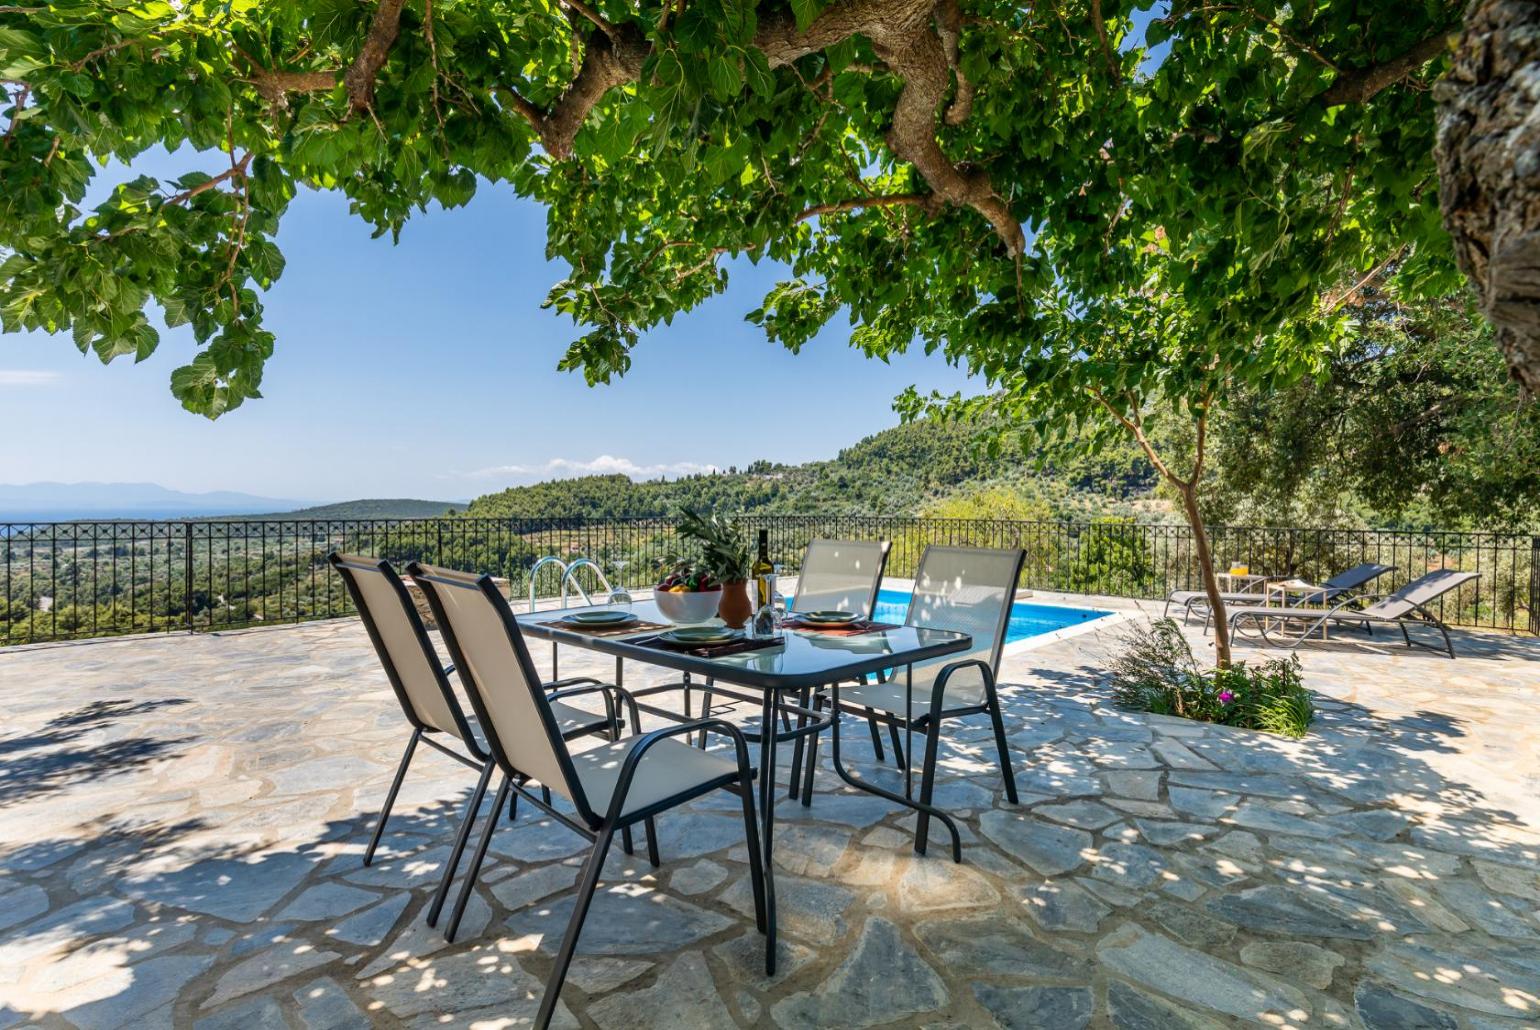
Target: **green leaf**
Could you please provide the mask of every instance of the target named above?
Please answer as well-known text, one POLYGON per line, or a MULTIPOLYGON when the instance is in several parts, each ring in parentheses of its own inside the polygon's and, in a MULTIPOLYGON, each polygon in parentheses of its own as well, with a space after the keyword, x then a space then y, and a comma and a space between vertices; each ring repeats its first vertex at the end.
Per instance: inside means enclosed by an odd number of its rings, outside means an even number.
POLYGON ((756 94, 765 98, 773 97, 775 90, 775 79, 767 58, 764 53, 756 48, 750 48, 744 51, 744 67, 745 77, 750 88, 756 94))
POLYGON ((724 54, 719 54, 712 57, 708 66, 708 72, 713 94, 719 99, 725 100, 734 96, 742 89, 743 79, 737 60, 724 54))
POLYGON ((798 29, 805 31, 822 11, 826 4, 821 0, 791 0, 791 6, 798 29))

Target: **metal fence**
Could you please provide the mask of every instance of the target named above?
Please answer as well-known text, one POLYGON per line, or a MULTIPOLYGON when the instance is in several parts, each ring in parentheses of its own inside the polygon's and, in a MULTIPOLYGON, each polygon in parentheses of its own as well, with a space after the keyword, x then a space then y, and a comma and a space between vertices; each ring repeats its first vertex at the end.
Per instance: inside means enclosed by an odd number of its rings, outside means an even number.
MULTIPOLYGON (((650 586, 657 561, 678 548, 671 518, 505 520, 450 517, 413 520, 265 520, 0 523, 0 646, 143 632, 203 631, 340 616, 352 612, 350 598, 323 560, 332 549, 382 556, 399 565, 414 559, 506 577, 515 598, 528 594, 530 568, 544 555, 593 557, 617 586, 650 586)), ((893 543, 889 575, 911 576, 925 545, 1021 546, 1028 554, 1021 585, 1031 589, 1150 598, 1199 585, 1191 532, 1184 526, 1123 521, 1034 522, 877 517, 755 515, 742 518, 746 533, 767 530, 773 559, 794 574, 807 541, 815 537, 886 539, 893 543)), ((1540 538, 1517 534, 1212 526, 1210 533, 1217 563, 1244 562, 1257 572, 1321 579, 1360 561, 1377 561, 1397 569, 1375 586, 1390 590, 1433 567, 1477 570, 1482 578, 1441 601, 1437 612, 1451 624, 1540 633, 1540 538)), ((559 583, 554 573, 535 585, 540 596, 553 596, 559 583)))

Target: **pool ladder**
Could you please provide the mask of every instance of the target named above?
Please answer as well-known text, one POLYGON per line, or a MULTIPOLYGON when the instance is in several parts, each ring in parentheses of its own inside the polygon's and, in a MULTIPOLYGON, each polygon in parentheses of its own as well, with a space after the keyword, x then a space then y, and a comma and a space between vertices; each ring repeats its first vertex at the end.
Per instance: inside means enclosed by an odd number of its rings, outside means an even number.
MULTIPOLYGON (((630 604, 633 600, 631 595, 626 589, 612 586, 598 563, 588 557, 580 557, 568 562, 557 556, 551 555, 540 558, 532 567, 529 574, 529 595, 528 612, 535 612, 537 602, 537 581, 540 570, 547 565, 553 565, 560 569, 560 607, 565 610, 569 604, 569 589, 575 589, 584 606, 594 605, 594 600, 575 575, 584 568, 591 569, 599 588, 607 597, 607 604, 630 604)), ((557 643, 552 642, 552 680, 558 679, 557 643)))

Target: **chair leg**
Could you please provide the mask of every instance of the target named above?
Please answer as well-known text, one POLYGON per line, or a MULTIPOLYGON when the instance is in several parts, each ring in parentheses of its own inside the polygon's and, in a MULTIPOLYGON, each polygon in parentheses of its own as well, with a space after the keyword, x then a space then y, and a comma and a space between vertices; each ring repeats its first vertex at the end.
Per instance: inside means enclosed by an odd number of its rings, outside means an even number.
MULTIPOLYGON (((940 719, 928 719, 926 729, 925 754, 923 759, 920 798, 921 803, 927 806, 932 804, 935 768, 939 743, 940 719)), ((914 849, 916 854, 924 855, 926 851, 930 821, 930 814, 922 808, 917 814, 916 835, 914 849)))
POLYGON ((453 942, 470 897, 473 891, 491 839, 511 786, 510 778, 505 776, 500 787, 465 876, 445 933, 446 941, 453 942))
POLYGON ((1012 804, 1018 804, 1019 800, 1009 753, 998 696, 993 683, 987 683, 987 691, 989 712, 993 727, 998 757, 1008 801, 1012 804))
POLYGON ((488 760, 477 785, 469 800, 438 887, 428 909, 426 923, 431 927, 436 925, 468 840, 469 835, 494 770, 496 764, 488 760))
POLYGON ((606 823, 600 830, 580 878, 571 918, 557 954, 552 972, 548 977, 535 1025, 541 1028, 549 1026, 589 908, 598 883, 608 849, 613 839, 614 827, 606 823))
POLYGON ((630 826, 629 825, 621 829, 622 839, 622 845, 624 853, 629 856, 634 855, 634 843, 632 837, 630 826))
MULTIPOLYGON (((702 691, 700 718, 705 719, 710 717, 710 712, 713 699, 713 692, 708 689, 702 691)), ((703 729, 699 732, 698 745, 699 749, 703 750, 707 749, 707 730, 703 729)), ((708 679, 705 684, 708 688, 713 684, 714 680, 708 679)))
POLYGON ((868 708, 867 721, 876 760, 880 762, 885 761, 885 754, 876 718, 872 711, 868 708))
POLYGON ((753 805, 753 780, 747 774, 740 776, 739 787, 745 824, 746 841, 751 869, 751 880, 754 897, 757 929, 763 934, 767 932, 766 900, 764 879, 765 873, 762 860, 757 821, 753 805))
POLYGON ((658 868, 661 864, 658 846, 658 839, 656 825, 653 817, 647 817, 644 821, 649 861, 652 867, 658 868))
POLYGON ((897 725, 893 722, 888 722, 888 731, 897 767, 901 769, 906 769, 908 764, 900 738, 897 725))
POLYGON ((415 728, 405 749, 377 822, 363 859, 364 866, 369 866, 377 849, 394 803, 422 733, 421 728, 415 728))

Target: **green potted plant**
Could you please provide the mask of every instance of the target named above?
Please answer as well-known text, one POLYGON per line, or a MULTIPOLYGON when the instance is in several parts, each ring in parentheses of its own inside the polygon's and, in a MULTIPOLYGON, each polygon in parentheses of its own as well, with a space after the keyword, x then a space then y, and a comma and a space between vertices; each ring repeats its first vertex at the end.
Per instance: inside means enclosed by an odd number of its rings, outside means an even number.
POLYGON ((746 535, 739 523, 716 514, 704 515, 690 508, 683 508, 680 513, 677 532, 680 537, 693 541, 700 549, 702 565, 713 579, 722 585, 722 596, 717 613, 724 623, 733 628, 741 628, 753 612, 747 588, 752 566, 752 559, 746 535))

